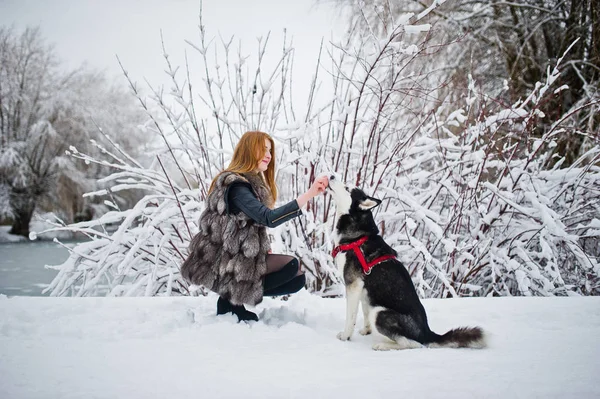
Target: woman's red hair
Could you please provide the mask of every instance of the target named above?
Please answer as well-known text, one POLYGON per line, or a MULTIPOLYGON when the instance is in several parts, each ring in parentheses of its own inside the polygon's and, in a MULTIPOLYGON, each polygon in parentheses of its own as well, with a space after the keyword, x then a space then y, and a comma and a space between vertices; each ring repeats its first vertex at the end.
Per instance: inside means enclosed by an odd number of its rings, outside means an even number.
MULTIPOLYGON (((209 190, 209 194, 213 190, 216 181, 220 174, 225 172, 242 173, 256 172, 258 167, 258 163, 262 160, 266 151, 265 144, 265 140, 269 140, 271 144, 271 161, 268 166, 266 171, 263 172, 263 178, 267 187, 270 189, 274 203, 277 198, 277 188, 275 182, 275 148, 273 139, 266 133, 258 131, 251 131, 244 133, 240 139, 234 150, 233 157, 228 167, 213 179, 209 190)), ((266 204, 267 206, 271 207, 275 204, 266 204)))

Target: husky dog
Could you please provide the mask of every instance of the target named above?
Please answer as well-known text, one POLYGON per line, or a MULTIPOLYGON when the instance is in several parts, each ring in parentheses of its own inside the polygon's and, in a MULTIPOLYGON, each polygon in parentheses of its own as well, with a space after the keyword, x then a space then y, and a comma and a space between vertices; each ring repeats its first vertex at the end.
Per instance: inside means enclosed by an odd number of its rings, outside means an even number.
POLYGON ((364 327, 359 333, 363 335, 370 334, 374 330, 391 341, 375 343, 372 349, 383 350, 417 348, 422 346, 435 347, 453 347, 482 348, 486 346, 483 330, 478 327, 472 328, 464 327, 451 330, 442 336, 430 331, 425 310, 420 301, 408 272, 396 258, 396 251, 384 242, 374 221, 371 209, 381 204, 380 200, 368 196, 359 188, 349 188, 331 176, 328 189, 334 200, 336 208, 334 235, 335 247, 333 253, 337 267, 343 275, 346 291, 346 320, 344 330, 337 335, 338 339, 345 341, 351 338, 355 326, 359 303, 361 301, 364 318, 364 327))

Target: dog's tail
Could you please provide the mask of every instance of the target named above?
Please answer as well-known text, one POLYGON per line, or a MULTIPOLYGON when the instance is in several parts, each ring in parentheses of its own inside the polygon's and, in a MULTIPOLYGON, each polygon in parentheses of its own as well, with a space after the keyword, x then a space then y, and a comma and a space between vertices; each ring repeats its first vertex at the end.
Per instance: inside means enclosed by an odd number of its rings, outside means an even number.
POLYGON ((453 329, 442 335, 432 333, 431 342, 427 345, 433 348, 437 347, 454 348, 472 348, 479 349, 484 348, 487 346, 485 333, 481 327, 460 327, 459 328, 453 329))

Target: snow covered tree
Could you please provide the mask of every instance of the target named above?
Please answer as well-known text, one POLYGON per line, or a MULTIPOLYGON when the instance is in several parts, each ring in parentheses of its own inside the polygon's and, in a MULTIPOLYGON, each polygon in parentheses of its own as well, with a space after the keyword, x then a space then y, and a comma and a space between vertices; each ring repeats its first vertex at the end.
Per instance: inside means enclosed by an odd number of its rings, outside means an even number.
POLYGON ((431 8, 422 21, 433 24, 436 41, 445 45, 425 62, 444 65, 444 69, 437 72, 446 85, 437 95, 441 101, 456 101, 463 97, 468 83, 465 78, 469 73, 495 101, 511 104, 525 98, 546 75, 549 65, 555 65, 559 58, 564 57, 557 85, 570 87, 539 106, 539 110, 550 118, 537 120, 535 135, 542 137, 553 125, 547 122, 558 120, 567 115, 570 127, 556 140, 557 144, 552 150, 557 156, 547 159, 551 167, 556 160, 564 157, 563 167, 570 165, 590 148, 599 143, 600 117, 597 104, 600 99, 600 6, 594 0, 523 0, 516 2, 477 0, 444 0, 412 1, 364 0, 360 1, 336 0, 350 14, 352 38, 372 33, 381 38, 386 37, 396 24, 397 20, 408 13, 417 15, 431 8))
POLYGON ((14 222, 11 233, 25 235, 29 233, 29 222, 33 213, 37 199, 50 189, 44 178, 51 173, 47 164, 43 161, 46 153, 53 150, 48 148, 48 140, 55 132, 48 129, 49 125, 39 122, 48 119, 49 113, 44 105, 50 97, 53 90, 60 89, 50 84, 56 79, 53 75, 56 68, 56 61, 48 47, 42 44, 38 30, 28 29, 19 37, 6 28, 0 28, 0 173, 0 184, 5 195, 5 202, 2 207, 4 215, 13 218, 14 222))
POLYGON ((0 216, 12 220, 11 234, 29 235, 29 224, 36 206, 45 203, 67 220, 73 220, 73 215, 83 209, 81 194, 96 187, 95 178, 108 172, 106 167, 98 167, 93 170, 84 164, 74 164, 73 159, 64 154, 69 145, 78 145, 91 149, 90 139, 105 141, 98 128, 119 133, 115 141, 134 151, 143 142, 142 135, 136 132, 135 126, 143 122, 142 115, 136 108, 132 108, 133 98, 128 97, 127 92, 108 83, 102 74, 81 69, 66 73, 61 70, 60 65, 51 47, 45 43, 39 29, 27 28, 20 35, 3 26, 0 30, 0 193, 0 216))

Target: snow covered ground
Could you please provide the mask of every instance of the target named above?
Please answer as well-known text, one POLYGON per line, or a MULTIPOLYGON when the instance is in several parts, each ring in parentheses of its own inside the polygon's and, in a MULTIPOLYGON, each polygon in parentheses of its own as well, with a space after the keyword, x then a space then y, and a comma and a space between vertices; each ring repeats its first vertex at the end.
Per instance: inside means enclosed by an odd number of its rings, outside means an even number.
POLYGON ((11 231, 11 226, 5 225, 1 225, 0 228, 0 243, 9 242, 23 242, 27 240, 25 237, 16 235, 9 234, 10 229, 11 231))
POLYGON ((432 327, 437 333, 460 325, 481 325, 490 335, 490 348, 483 350, 457 349, 419 349, 396 352, 371 351, 372 337, 355 336, 351 342, 340 342, 334 337, 344 324, 344 299, 321 299, 303 291, 286 302, 269 298, 256 308, 262 321, 248 325, 236 323, 233 316, 214 316, 215 297, 197 298, 72 298, 0 297, 0 398, 241 398, 376 398, 380 397, 423 398, 600 398, 598 379, 600 368, 600 297, 548 298, 477 298, 424 301, 432 327))

